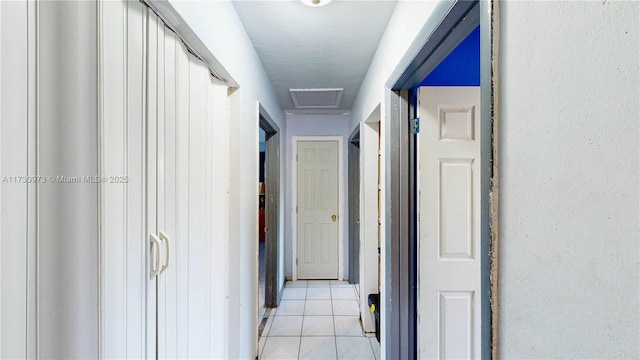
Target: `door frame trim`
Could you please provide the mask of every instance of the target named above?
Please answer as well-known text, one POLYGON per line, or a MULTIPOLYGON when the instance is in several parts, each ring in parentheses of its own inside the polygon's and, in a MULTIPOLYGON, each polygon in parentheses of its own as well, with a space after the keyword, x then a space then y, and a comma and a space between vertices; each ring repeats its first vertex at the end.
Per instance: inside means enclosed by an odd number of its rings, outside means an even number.
MULTIPOLYGON (((277 176, 278 178, 278 193, 277 202, 278 214, 276 214, 278 226, 275 238, 276 242, 267 242, 265 246, 265 292, 264 305, 270 307, 277 307, 282 297, 284 289, 284 282, 281 288, 278 285, 281 274, 278 274, 279 266, 283 260, 279 256, 280 234, 284 231, 280 228, 281 222, 281 211, 282 205, 280 201, 280 193, 282 189, 282 172, 279 167, 277 176), (271 276, 275 273, 275 277, 271 276)), ((269 139, 273 136, 281 132, 277 124, 269 114, 262 104, 258 101, 258 114, 259 128, 265 132, 266 138, 265 142, 269 144, 269 139)), ((267 207, 266 197, 269 186, 265 186, 265 211, 267 207)), ((281 164, 281 149, 278 156, 278 163, 281 164)), ((265 177, 267 173, 265 162, 265 177)))
MULTIPOLYGON (((385 116, 390 121, 384 125, 386 152, 399 152, 408 156, 410 146, 407 134, 406 115, 412 115, 411 102, 406 91, 416 86, 464 37, 464 32, 473 30, 468 22, 480 23, 481 121, 482 133, 487 134, 481 138, 481 259, 481 348, 480 357, 490 359, 497 356, 498 293, 498 209, 497 118, 497 81, 498 56, 499 2, 494 0, 478 0, 472 1, 454 0, 439 3, 392 73, 386 82, 385 97, 387 108, 385 116), (479 8, 477 15, 470 8, 479 8)), ((415 300, 415 282, 408 284, 402 277, 412 266, 411 262, 402 263, 394 262, 392 255, 397 255, 408 246, 411 252, 417 247, 417 241, 414 237, 416 219, 411 219, 412 223, 407 226, 399 226, 403 215, 413 211, 411 201, 402 191, 402 187, 412 189, 411 176, 394 174, 389 172, 393 165, 388 157, 385 161, 385 205, 392 210, 385 220, 385 245, 386 249, 385 268, 386 295, 381 305, 386 324, 382 330, 386 347, 386 358, 401 358, 401 349, 407 349, 415 357, 418 349, 415 337, 411 338, 402 333, 416 327, 409 320, 417 309, 401 301, 404 297, 415 300), (391 309, 389 304, 397 304, 395 309, 391 309), (400 290, 390 284, 399 284, 400 290), (396 207, 390 206, 393 198, 396 207)))
POLYGON ((291 168, 292 169, 291 186, 292 205, 291 212, 292 235, 291 250, 291 258, 292 280, 297 281, 297 266, 296 262, 297 254, 297 214, 296 210, 297 202, 297 166, 298 142, 303 141, 337 141, 338 145, 338 280, 344 280, 344 217, 342 211, 344 208, 344 164, 343 157, 344 153, 343 144, 344 139, 340 136, 291 136, 292 147, 291 168))
POLYGON ((361 204, 360 193, 361 171, 360 139, 361 131, 359 123, 348 138, 347 153, 347 182, 348 186, 347 201, 347 217, 349 221, 348 226, 347 238, 349 251, 348 254, 348 281, 352 284, 360 284, 360 260, 361 254, 360 250, 361 244, 361 233, 360 225, 351 224, 351 218, 353 214, 360 224, 360 212, 361 204), (356 167, 357 171, 357 189, 352 189, 351 177, 351 173, 353 169, 352 158, 352 146, 358 148, 358 156, 353 160, 357 161, 356 167), (354 213, 351 205, 351 196, 352 192, 356 194, 358 201, 357 212, 354 213), (358 229, 358 235, 357 240, 352 239, 350 225, 358 229))

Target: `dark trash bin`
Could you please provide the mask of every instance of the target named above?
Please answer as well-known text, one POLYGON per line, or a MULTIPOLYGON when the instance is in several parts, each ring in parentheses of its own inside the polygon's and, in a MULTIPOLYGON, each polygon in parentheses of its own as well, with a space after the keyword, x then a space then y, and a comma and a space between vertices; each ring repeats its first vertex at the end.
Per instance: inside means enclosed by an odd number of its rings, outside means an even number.
POLYGON ((374 315, 375 319, 375 326, 376 338, 380 343, 380 312, 379 308, 380 308, 379 294, 369 294, 368 297, 368 302, 370 310, 374 315))

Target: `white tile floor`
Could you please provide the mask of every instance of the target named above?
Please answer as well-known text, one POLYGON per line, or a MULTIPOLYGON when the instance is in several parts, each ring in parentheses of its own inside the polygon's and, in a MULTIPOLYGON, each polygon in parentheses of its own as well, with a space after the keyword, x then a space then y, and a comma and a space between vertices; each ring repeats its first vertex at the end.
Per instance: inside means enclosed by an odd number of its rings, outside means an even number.
POLYGON ((340 281, 306 281, 287 282, 279 308, 271 311, 259 342, 259 359, 352 359, 356 360, 379 359, 380 349, 374 334, 363 334, 359 318, 357 291, 353 285, 340 281))

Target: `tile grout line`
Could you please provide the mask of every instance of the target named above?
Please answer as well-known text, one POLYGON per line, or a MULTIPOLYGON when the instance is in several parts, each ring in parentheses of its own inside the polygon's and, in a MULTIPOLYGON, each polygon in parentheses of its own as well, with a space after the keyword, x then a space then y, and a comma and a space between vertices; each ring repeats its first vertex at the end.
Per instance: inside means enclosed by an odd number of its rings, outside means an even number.
POLYGON ((335 314, 333 306, 333 289, 330 285, 331 310, 332 318, 332 319, 334 330, 333 332, 334 336, 334 340, 336 359, 338 358, 337 336, 337 332, 335 322, 335 314))
POLYGON ((374 359, 378 360, 377 359, 377 358, 375 350, 374 350, 371 338, 367 338, 372 352, 373 354, 374 359))
MULTIPOLYGON (((269 319, 271 316, 271 322, 266 334, 264 335, 265 341, 264 339, 264 344, 261 350, 259 348, 259 354, 258 359, 261 359, 269 339, 269 336, 273 322, 275 319, 275 311, 273 315, 271 313, 273 309, 274 308, 268 308, 265 313, 265 314, 269 314, 267 316, 267 322, 265 323, 265 327, 267 327, 267 323, 269 323, 269 319)), ((277 308, 275 308, 276 310, 277 312, 277 308)))
POLYGON ((307 301, 306 296, 307 298, 308 286, 308 282, 306 283, 305 292, 305 296, 303 308, 302 317, 302 325, 300 331, 299 342, 297 358, 300 359, 301 348, 302 342, 302 333, 304 325, 307 301))
MULTIPOLYGON (((335 301, 337 300, 341 303, 351 302, 346 300, 355 300, 356 304, 359 304, 358 295, 355 291, 353 284, 350 288, 354 291, 355 299, 334 299, 334 295, 333 293, 336 288, 341 288, 341 286, 331 286, 327 287, 329 295, 331 308, 330 313, 332 323, 333 331, 335 358, 337 359, 339 355, 339 347, 337 344, 338 340, 336 319, 335 308, 335 301)), ((302 341, 304 337, 304 327, 308 320, 313 319, 309 316, 315 316, 306 314, 306 309, 312 305, 308 304, 310 288, 308 285, 304 289, 304 293, 303 304, 302 320, 301 327, 299 331, 299 336, 293 336, 292 340, 296 338, 299 340, 297 358, 302 360, 302 341)), ((372 354, 372 359, 377 359, 372 340, 363 333, 359 336, 349 336, 345 335, 345 339, 353 338, 354 339, 362 337, 368 341, 369 346, 363 349, 368 348, 372 354)), ((270 331, 273 326, 273 322, 269 328, 268 334, 265 338, 265 343, 260 354, 260 358, 263 355, 266 348, 266 344, 270 339, 272 337, 270 331)), ((308 337, 319 338, 325 337, 323 335, 311 334, 308 337)), ((338 294, 335 296, 340 296, 345 292, 342 290, 337 290, 338 294)), ((344 314, 340 317, 351 317, 353 316, 344 314)), ((273 317, 272 321, 276 319, 272 313, 269 317, 273 317)), ((349 344, 349 340, 347 340, 345 344, 349 344)))

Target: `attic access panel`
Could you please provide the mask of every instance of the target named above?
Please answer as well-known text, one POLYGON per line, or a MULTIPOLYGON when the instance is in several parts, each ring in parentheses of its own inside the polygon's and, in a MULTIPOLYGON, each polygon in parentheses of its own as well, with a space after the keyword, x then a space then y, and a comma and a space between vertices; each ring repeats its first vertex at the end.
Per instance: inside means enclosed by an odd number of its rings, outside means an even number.
POLYGON ((343 88, 327 88, 325 89, 289 89, 292 100, 296 109, 328 108, 335 109, 339 108, 341 103, 343 88))

